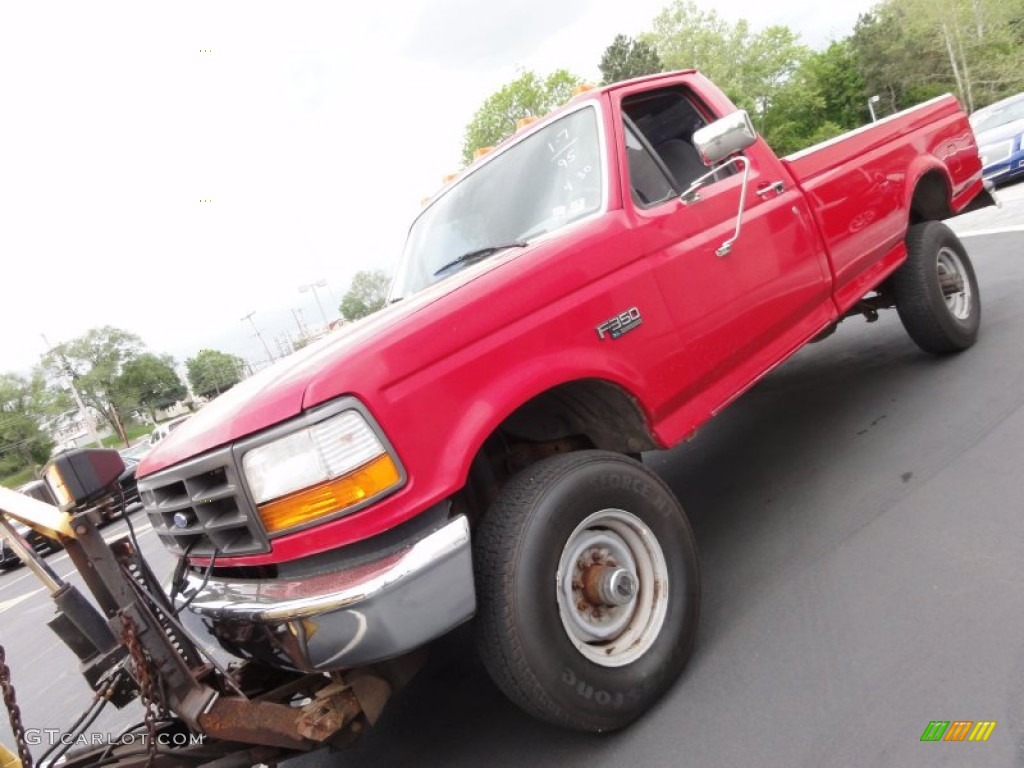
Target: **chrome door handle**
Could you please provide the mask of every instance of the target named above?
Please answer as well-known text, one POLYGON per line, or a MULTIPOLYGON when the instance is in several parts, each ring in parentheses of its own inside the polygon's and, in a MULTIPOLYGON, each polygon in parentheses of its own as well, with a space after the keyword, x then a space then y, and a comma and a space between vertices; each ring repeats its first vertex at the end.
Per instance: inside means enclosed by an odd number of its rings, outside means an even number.
POLYGON ((775 181, 759 185, 756 193, 763 198, 767 195, 773 193, 777 195, 782 194, 785 188, 783 181, 775 181))

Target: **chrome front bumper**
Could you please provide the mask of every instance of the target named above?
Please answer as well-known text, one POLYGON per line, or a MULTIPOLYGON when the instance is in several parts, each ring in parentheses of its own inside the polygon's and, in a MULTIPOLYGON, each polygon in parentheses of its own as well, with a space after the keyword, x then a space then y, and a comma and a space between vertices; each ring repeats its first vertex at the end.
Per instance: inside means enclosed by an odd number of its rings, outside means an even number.
MULTIPOLYGON (((353 667, 403 654, 447 632, 475 614, 475 600, 469 530, 467 519, 460 516, 421 538, 380 559, 292 580, 211 579, 181 616, 200 642, 209 636, 232 654, 302 671, 325 671, 353 667)), ((201 587, 203 575, 190 573, 182 594, 189 595, 201 587)))

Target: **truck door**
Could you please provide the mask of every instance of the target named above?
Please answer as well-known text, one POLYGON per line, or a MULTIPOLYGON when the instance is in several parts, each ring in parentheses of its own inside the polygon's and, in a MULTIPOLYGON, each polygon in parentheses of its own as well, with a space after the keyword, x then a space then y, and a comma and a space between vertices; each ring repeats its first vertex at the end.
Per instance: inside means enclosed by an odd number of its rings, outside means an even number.
POLYGON ((829 322, 835 312, 830 301, 830 276, 826 258, 806 202, 779 160, 761 139, 744 152, 750 168, 740 236, 726 256, 715 253, 735 232, 744 176, 734 170, 721 173, 700 190, 700 200, 684 206, 677 195, 706 171, 691 142, 693 132, 717 117, 689 90, 680 86, 626 95, 621 101, 622 129, 626 151, 621 153, 624 206, 632 213, 634 232, 648 257, 680 337, 675 369, 680 372, 675 409, 701 420, 716 411, 829 322))

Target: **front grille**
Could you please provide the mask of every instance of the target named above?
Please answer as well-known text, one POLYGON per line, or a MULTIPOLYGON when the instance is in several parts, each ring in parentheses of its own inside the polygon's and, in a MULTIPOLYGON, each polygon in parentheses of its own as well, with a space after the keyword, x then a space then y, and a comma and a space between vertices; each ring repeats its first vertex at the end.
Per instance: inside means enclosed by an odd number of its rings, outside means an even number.
POLYGON ((267 552, 270 548, 259 518, 243 490, 240 477, 229 446, 138 480, 141 499, 155 531, 167 548, 178 555, 188 550, 191 556, 212 556, 216 550, 218 555, 233 556, 267 552), (181 528, 175 525, 174 518, 177 513, 183 513, 187 524, 181 528))

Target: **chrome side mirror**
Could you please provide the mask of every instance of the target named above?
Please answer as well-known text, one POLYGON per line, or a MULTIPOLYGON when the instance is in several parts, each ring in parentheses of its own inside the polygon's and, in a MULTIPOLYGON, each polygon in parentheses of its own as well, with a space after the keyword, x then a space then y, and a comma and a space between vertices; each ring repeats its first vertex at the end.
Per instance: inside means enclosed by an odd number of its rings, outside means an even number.
POLYGON ((751 146, 757 140, 757 135, 746 110, 738 110, 694 132, 692 138, 692 142, 705 166, 714 166, 731 156, 751 146))
POLYGON ((716 254, 720 259, 730 254, 733 246, 740 236, 741 232, 743 213, 745 209, 750 170, 750 164, 746 157, 739 155, 735 155, 694 181, 680 196, 680 201, 688 207, 702 201, 698 190, 723 169, 733 165, 743 169, 743 173, 739 203, 734 234, 728 239, 716 250, 716 254))

